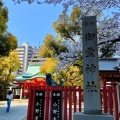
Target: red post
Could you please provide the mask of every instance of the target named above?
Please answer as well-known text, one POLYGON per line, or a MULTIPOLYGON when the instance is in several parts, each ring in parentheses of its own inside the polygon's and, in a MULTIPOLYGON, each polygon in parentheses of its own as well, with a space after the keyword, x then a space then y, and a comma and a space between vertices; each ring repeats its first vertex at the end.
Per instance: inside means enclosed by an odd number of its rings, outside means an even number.
POLYGON ((62 111, 64 110, 63 106, 64 108, 63 104, 64 106, 63 99, 63 87, 61 85, 59 88, 61 92, 61 99, 60 97, 61 101, 60 105, 61 103, 61 107, 60 111, 61 115, 60 120, 64 119, 63 118, 63 112, 62 111))
POLYGON ((22 86, 22 94, 24 98, 24 83, 22 86))
POLYGON ((100 91, 101 99, 101 112, 102 110, 103 104, 102 100, 103 102, 102 98, 103 100, 103 89, 101 87, 100 91))
POLYGON ((69 87, 69 120, 72 120, 72 87, 69 87))
POLYGON ((67 87, 64 87, 64 109, 63 107, 64 111, 64 120, 67 120, 67 97, 68 96, 67 92, 68 94, 67 87))
POLYGON ((78 88, 79 96, 79 113, 81 110, 81 87, 78 88))
POLYGON ((28 106, 27 116, 27 120, 30 120, 30 115, 31 105, 30 105, 32 97, 31 88, 30 86, 29 93, 28 106))
POLYGON ((49 104, 51 105, 49 109, 50 109, 50 120, 52 120, 52 92, 54 88, 52 85, 50 88, 49 86, 49 92, 50 90, 49 95, 49 104))
POLYGON ((76 92, 76 87, 73 87, 73 95, 74 107, 74 112, 76 112, 76 99, 77 101, 76 97, 77 99, 76 92))
POLYGON ((117 94, 116 85, 113 86, 114 92, 114 112, 115 120, 119 120, 119 116, 118 105, 118 101, 117 94))
POLYGON ((48 120, 49 112, 49 86, 46 86, 46 106, 45 110, 46 108, 45 115, 45 120, 48 120))
POLYGON ((103 104, 104 108, 104 113, 107 113, 108 111, 108 105, 107 98, 108 100, 107 95, 106 82, 107 81, 104 81, 103 92, 103 102, 104 100, 103 104))
POLYGON ((109 102, 108 106, 109 104, 109 112, 112 116, 113 114, 113 100, 112 96, 113 92, 112 90, 112 86, 111 86, 109 87, 108 88, 108 95, 109 99, 108 97, 109 102))
POLYGON ((28 107, 27 120, 31 120, 33 117, 34 110, 33 112, 34 108, 34 89, 31 85, 30 90, 29 94, 31 94, 29 96, 28 107))

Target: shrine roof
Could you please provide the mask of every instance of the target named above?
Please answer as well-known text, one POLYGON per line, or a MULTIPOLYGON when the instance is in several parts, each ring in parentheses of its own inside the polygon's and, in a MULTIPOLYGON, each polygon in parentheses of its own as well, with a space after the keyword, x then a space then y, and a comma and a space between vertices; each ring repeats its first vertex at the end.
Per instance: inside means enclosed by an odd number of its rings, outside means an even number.
POLYGON ((27 72, 22 75, 18 76, 13 80, 18 81, 24 81, 34 79, 32 78, 37 78, 41 77, 42 78, 43 77, 44 78, 46 77, 38 72, 41 70, 39 70, 41 66, 40 64, 30 64, 28 67, 27 71, 25 71, 27 72))
POLYGON ((22 76, 18 76, 13 80, 18 81, 23 81, 30 80, 34 78, 45 78, 45 76, 38 73, 38 74, 29 78, 23 78, 22 76))
POLYGON ((27 72, 23 74, 22 77, 25 78, 29 78, 33 76, 38 74, 40 70, 41 65, 39 64, 30 64, 28 67, 27 71, 25 71, 27 72))
POLYGON ((104 59, 99 59, 99 71, 118 71, 118 69, 116 69, 116 68, 118 65, 120 70, 120 65, 119 67, 120 63, 120 60, 116 58, 106 58, 104 59))

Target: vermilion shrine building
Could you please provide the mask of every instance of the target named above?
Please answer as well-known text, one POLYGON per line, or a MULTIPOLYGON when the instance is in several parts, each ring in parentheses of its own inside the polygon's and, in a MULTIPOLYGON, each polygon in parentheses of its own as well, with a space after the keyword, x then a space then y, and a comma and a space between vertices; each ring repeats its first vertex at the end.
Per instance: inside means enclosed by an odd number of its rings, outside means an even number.
POLYGON ((119 106, 120 102, 120 59, 112 58, 107 58, 103 59, 100 59, 99 62, 99 73, 102 84, 102 88, 103 87, 107 85, 112 85, 116 86, 117 90, 118 101, 119 109, 119 114, 120 112, 120 104, 119 106))
POLYGON ((40 73, 40 68, 44 61, 46 61, 46 59, 44 58, 40 58, 39 53, 40 52, 37 52, 33 54, 31 59, 29 63, 29 65, 27 69, 26 73, 25 73, 22 75, 17 76, 14 80, 14 84, 17 86, 13 87, 14 97, 15 98, 21 99, 22 98, 28 98, 29 86, 32 85, 44 85, 42 86, 46 85, 46 83, 45 76, 41 74, 40 73))
POLYGON ((41 65, 39 64, 30 64, 28 67, 28 68, 25 74, 24 74, 20 76, 18 76, 15 78, 13 83, 16 85, 16 88, 13 88, 14 96, 14 98, 28 98, 29 86, 45 86, 46 84, 46 79, 44 75, 40 74, 40 69, 41 65))

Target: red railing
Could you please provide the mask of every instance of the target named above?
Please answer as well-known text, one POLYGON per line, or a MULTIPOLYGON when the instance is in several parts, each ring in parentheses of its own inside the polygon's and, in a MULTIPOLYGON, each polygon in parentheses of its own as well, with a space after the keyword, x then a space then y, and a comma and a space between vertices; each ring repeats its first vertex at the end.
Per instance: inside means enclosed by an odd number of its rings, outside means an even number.
MULTIPOLYGON (((35 91, 37 90, 41 90, 45 91, 45 101, 44 116, 44 120, 52 120, 52 116, 51 111, 52 111, 52 107, 51 102, 52 104, 52 99, 51 95, 52 91, 61 91, 62 93, 62 113, 61 120, 73 120, 73 113, 78 112, 79 112, 83 111, 84 107, 83 102, 81 97, 81 93, 84 91, 79 87, 64 87, 60 86, 56 87, 51 86, 47 86, 41 87, 43 86, 38 87, 36 86, 32 86, 30 87, 29 100, 28 107, 27 120, 34 120, 33 115, 34 117, 34 109, 35 95, 35 91)), ((101 107, 103 112, 105 113, 109 113, 115 117, 115 120, 119 120, 118 107, 117 93, 116 88, 115 86, 108 86, 110 87, 105 87, 102 89, 101 90, 101 100, 102 102, 101 107)))
POLYGON ((114 116, 115 120, 119 120, 119 114, 118 105, 118 101, 117 94, 116 85, 111 85, 113 86, 103 87, 101 90, 101 103, 102 111, 105 113, 109 113, 114 116))

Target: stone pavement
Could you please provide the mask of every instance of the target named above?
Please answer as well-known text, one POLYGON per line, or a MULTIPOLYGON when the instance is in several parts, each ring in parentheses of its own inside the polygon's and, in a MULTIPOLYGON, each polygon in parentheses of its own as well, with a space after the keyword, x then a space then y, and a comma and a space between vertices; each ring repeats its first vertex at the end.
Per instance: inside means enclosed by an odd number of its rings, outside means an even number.
POLYGON ((0 101, 0 120, 26 120, 27 111, 28 105, 28 100, 26 99, 22 99, 21 101, 19 100, 13 100, 11 103, 11 108, 9 113, 6 113, 6 109, 7 103, 6 101, 0 101))

